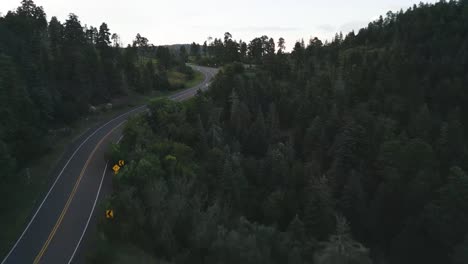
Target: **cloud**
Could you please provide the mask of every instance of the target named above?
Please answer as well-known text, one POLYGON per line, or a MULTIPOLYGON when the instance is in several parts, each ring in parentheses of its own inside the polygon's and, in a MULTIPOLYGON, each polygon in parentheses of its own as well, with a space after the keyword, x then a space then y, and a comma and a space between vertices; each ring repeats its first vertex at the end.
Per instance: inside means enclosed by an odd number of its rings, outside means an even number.
POLYGON ((335 31, 335 27, 333 25, 327 24, 323 24, 318 26, 317 25, 317 29, 318 29, 322 31, 328 32, 332 32, 335 31))
POLYGON ((367 27, 370 21, 366 21, 360 20, 362 21, 352 21, 344 24, 339 27, 338 31, 342 32, 345 34, 353 30, 356 32, 360 29, 364 27, 367 27))
POLYGON ((193 28, 191 29, 205 30, 222 30, 227 31, 248 32, 285 32, 298 31, 302 30, 301 28, 297 27, 292 27, 270 26, 251 26, 235 27, 213 26, 205 26, 195 25, 191 27, 193 28))
POLYGON ((262 27, 252 26, 249 26, 245 27, 240 27, 234 28, 232 29, 237 31, 252 32, 277 32, 296 31, 301 30, 301 28, 295 27, 291 27, 271 26, 266 26, 262 27))

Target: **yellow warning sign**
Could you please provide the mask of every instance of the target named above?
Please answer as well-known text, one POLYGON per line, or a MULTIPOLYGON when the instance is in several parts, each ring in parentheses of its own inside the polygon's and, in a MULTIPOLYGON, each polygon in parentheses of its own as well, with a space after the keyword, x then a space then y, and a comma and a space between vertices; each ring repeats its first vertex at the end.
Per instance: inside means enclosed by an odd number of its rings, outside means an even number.
POLYGON ((116 164, 117 165, 114 165, 112 169, 113 169, 115 175, 116 174, 117 174, 120 169, 120 166, 116 164))
POLYGON ((119 160, 118 163, 119 166, 121 167, 125 165, 125 161, 123 160, 119 160))
POLYGON ((106 217, 107 219, 111 219, 114 218, 113 210, 106 210, 106 217))

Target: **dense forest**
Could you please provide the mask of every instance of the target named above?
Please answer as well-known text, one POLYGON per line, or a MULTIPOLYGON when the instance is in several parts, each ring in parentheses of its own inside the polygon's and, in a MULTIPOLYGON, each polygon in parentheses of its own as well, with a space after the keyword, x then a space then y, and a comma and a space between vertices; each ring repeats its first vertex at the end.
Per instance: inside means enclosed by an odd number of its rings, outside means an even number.
MULTIPOLYGON (((186 67, 183 60, 164 46, 157 47, 149 43, 148 39, 138 34, 132 44, 124 48, 121 44, 118 35, 111 32, 107 24, 103 22, 98 28, 91 26, 83 26, 76 15, 70 14, 67 20, 63 23, 53 16, 48 22, 43 7, 36 6, 32 0, 23 0, 17 10, 0 17, 0 116, 0 166, 3 170, 0 174, 0 198, 5 201, 25 183, 24 168, 53 147, 58 132, 89 113, 89 109, 96 105, 108 103, 112 98, 122 97, 132 93, 148 94, 152 91, 163 91, 174 88, 168 82, 167 71, 172 68, 187 73, 193 74, 190 67, 186 67)), ((9 206, 3 202, 0 208, 3 212, 8 209, 2 206, 9 206)))
POLYGON ((229 33, 209 44, 200 45, 193 43, 188 53, 206 65, 225 65, 207 91, 184 103, 161 100, 152 101, 148 113, 131 120, 126 126, 123 141, 112 150, 112 159, 125 159, 128 163, 114 178, 114 192, 104 206, 115 209, 115 219, 101 219, 96 249, 88 259, 95 263, 271 263, 435 263, 468 263, 468 156, 467 148, 468 78, 468 1, 442 1, 435 4, 423 4, 381 17, 356 33, 339 34, 329 43, 322 43, 318 38, 296 43, 291 53, 284 53, 284 39, 277 42, 264 35, 247 43, 234 41, 229 33))

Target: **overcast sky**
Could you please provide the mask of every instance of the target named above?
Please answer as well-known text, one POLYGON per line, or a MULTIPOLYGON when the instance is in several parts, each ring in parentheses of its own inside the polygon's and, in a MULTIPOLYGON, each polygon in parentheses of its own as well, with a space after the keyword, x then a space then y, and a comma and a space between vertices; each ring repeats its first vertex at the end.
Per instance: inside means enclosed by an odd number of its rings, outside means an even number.
MULTIPOLYGON (((421 1, 417 0, 320 0, 238 0, 234 1, 214 0, 167 0, 163 1, 157 0, 35 0, 37 5, 43 6, 48 17, 57 16, 62 23, 70 13, 75 13, 83 24, 98 26, 103 22, 107 23, 112 33, 119 33, 124 44, 131 43, 137 33, 148 38, 154 45, 188 43, 193 41, 201 43, 209 37, 222 37, 225 31, 230 32, 236 40, 241 39, 248 42, 255 37, 265 35, 275 38, 284 37, 289 50, 294 42, 302 38, 306 40, 316 36, 324 40, 331 39, 336 32, 343 31, 344 34, 353 29, 357 30, 390 10, 397 11, 401 8, 405 9, 421 1)), ((3 15, 19 6, 20 0, 0 0, 0 11, 3 15)))

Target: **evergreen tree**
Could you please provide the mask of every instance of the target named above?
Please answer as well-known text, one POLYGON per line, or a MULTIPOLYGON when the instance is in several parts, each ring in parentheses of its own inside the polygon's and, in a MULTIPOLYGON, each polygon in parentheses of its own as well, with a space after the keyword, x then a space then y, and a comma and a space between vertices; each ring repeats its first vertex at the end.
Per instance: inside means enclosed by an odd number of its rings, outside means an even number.
POLYGON ((324 249, 317 254, 315 259, 315 263, 324 264, 336 264, 341 263, 346 264, 357 263, 361 264, 372 263, 368 255, 368 250, 359 243, 353 240, 349 232, 349 228, 348 224, 345 219, 341 217, 337 217, 336 232, 335 234, 331 236, 328 242, 324 243, 324 249))
POLYGON ((323 176, 316 179, 314 178, 310 180, 306 195, 306 203, 304 211, 304 220, 306 231, 308 235, 320 240, 326 238, 332 231, 334 224, 334 214, 332 194, 326 177, 323 176))

